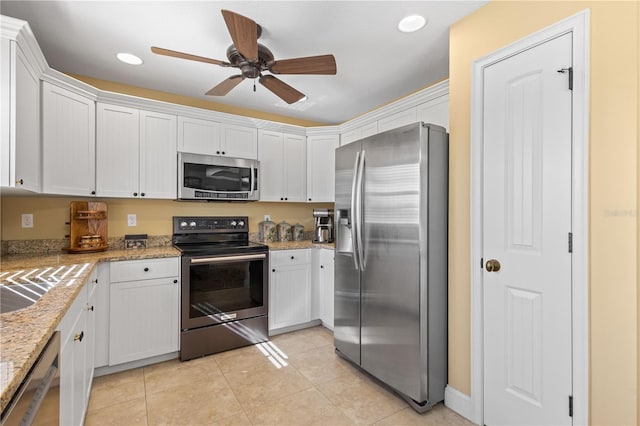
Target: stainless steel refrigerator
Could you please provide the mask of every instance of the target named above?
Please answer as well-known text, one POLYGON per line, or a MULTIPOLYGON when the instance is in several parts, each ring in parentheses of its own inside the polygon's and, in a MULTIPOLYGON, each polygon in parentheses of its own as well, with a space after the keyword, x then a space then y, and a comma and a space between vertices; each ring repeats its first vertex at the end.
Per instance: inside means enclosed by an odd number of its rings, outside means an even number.
POLYGON ((336 231, 334 344, 338 354, 355 364, 402 395, 416 411, 423 412, 444 399, 444 389, 447 382, 447 228, 448 196, 448 135, 443 127, 430 124, 415 123, 366 138, 336 149, 335 174, 335 227, 336 231))

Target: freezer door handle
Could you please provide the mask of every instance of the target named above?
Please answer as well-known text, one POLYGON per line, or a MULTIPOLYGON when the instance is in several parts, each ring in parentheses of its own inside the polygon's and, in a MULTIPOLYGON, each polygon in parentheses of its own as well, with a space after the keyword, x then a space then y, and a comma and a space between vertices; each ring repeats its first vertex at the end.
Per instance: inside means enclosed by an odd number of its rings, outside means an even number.
POLYGON ((360 270, 357 255, 358 257, 357 239, 356 241, 357 229, 358 225, 357 224, 356 208, 357 204, 357 193, 358 189, 357 185, 357 181, 360 158, 360 152, 357 152, 354 164, 354 169, 353 174, 351 194, 351 207, 350 211, 351 219, 351 226, 349 227, 351 235, 351 239, 353 246, 353 254, 354 266, 356 270, 360 270))
POLYGON ((357 224, 356 229, 356 246, 354 251, 357 251, 358 262, 360 270, 363 271, 365 267, 364 261, 363 232, 363 215, 362 196, 363 188, 362 183, 365 164, 365 152, 363 149, 360 154, 357 176, 357 181, 356 185, 357 187, 355 223, 357 224))

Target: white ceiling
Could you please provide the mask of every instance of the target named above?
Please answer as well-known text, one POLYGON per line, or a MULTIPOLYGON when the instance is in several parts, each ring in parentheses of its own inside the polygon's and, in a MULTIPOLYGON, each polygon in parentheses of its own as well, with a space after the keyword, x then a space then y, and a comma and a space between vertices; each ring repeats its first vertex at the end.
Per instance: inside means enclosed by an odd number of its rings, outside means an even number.
POLYGON ((0 13, 28 21, 50 66, 58 71, 76 74, 328 124, 337 124, 448 77, 449 26, 488 2, 486 1, 152 1, 1 1, 0 13), (250 18, 262 26, 263 32, 259 41, 272 51, 276 60, 332 53, 336 57, 337 75, 280 75, 280 79, 307 95, 308 101, 287 105, 259 83, 254 94, 252 80, 244 81, 224 97, 211 97, 203 94, 231 75, 238 74, 237 69, 152 54, 149 47, 155 46, 226 61, 226 49, 232 43, 220 9, 227 9, 250 18), (397 21, 409 14, 420 14, 428 19, 427 26, 415 33, 402 33, 397 30, 397 21), (141 66, 126 65, 114 59, 117 52, 135 53, 145 61, 141 66))

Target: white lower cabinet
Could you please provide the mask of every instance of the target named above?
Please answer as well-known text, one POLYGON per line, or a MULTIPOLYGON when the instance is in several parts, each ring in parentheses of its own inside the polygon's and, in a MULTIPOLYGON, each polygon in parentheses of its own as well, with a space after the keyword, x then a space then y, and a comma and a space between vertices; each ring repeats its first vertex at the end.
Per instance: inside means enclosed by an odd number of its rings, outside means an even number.
POLYGON ((110 293, 109 362, 110 366, 174 352, 179 350, 179 258, 165 258, 114 262, 110 263, 110 293))
POLYGON ((326 249, 314 249, 315 253, 313 266, 314 274, 314 287, 316 288, 318 312, 318 316, 324 326, 332 330, 334 325, 334 250, 326 249))
POLYGON ((58 329, 61 333, 61 343, 59 368, 60 374, 60 425, 78 425, 83 423, 87 407, 93 375, 93 365, 95 346, 95 287, 91 284, 97 275, 97 270, 94 270, 87 283, 80 292, 60 323, 58 329))
POLYGON ((281 328, 290 327, 306 323, 311 320, 311 249, 303 249, 299 250, 293 250, 271 251, 270 256, 270 263, 271 269, 269 287, 269 328, 270 332, 281 328))

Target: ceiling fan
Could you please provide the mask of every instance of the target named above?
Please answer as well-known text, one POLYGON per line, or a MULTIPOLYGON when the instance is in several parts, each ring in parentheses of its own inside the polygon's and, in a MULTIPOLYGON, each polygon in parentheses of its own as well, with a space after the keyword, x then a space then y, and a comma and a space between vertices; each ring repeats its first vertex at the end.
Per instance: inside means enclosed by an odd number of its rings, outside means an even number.
POLYGON ((319 74, 336 75, 336 65, 334 56, 330 54, 281 60, 275 60, 271 51, 265 46, 257 42, 262 32, 261 26, 251 19, 225 9, 221 11, 233 42, 228 48, 226 53, 228 62, 157 47, 151 47, 152 53, 228 67, 239 68, 240 75, 234 75, 223 81, 208 91, 206 95, 219 96, 224 96, 246 78, 252 79, 259 78, 259 82, 269 90, 289 104, 302 100, 306 96, 273 75, 263 74, 266 70, 273 74, 319 74))

